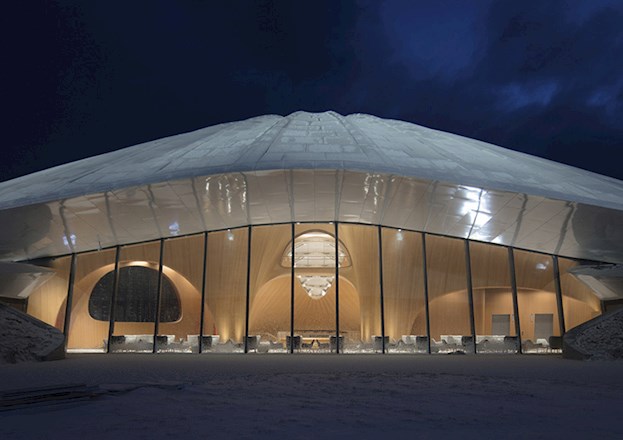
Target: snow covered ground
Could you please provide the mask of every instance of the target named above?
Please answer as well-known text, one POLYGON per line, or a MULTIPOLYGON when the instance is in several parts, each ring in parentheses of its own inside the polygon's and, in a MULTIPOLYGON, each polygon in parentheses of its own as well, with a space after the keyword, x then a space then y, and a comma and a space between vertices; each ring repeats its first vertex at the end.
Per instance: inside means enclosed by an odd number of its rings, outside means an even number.
POLYGON ((115 355, 69 355, 65 361, 0 365, 0 393, 13 389, 66 384, 83 384, 93 387, 95 397, 75 402, 0 411, 0 439, 142 438, 149 439, 210 437, 231 439, 322 438, 480 438, 623 438, 621 411, 623 407, 623 361, 567 361, 558 356, 502 355, 459 356, 367 355, 158 355, 119 354, 115 355))

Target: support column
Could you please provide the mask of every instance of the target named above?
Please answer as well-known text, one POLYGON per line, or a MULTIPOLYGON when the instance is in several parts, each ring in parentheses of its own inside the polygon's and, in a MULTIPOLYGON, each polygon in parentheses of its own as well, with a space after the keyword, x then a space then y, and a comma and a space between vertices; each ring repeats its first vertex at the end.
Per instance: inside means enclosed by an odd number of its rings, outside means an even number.
POLYGON ((513 307, 515 326, 515 330, 517 337, 518 344, 517 345, 517 353, 522 354, 521 332, 519 316, 518 299, 518 293, 516 280, 516 276, 514 256, 513 248, 508 247, 508 257, 510 274, 512 293, 513 307))
POLYGON ((119 279, 119 263, 121 247, 120 246, 116 246, 115 260, 113 282, 113 290, 111 293, 109 320, 109 327, 107 343, 107 353, 110 353, 111 338, 114 332, 116 298, 118 293, 119 279))
POLYGON ((554 280, 555 284, 557 305, 559 317, 559 328, 561 337, 566 331, 566 329, 564 313, 562 297, 562 291, 560 277, 559 264, 557 255, 552 255, 554 274, 554 280))
POLYGON ((160 238, 160 243, 159 264, 158 273, 156 305, 156 312, 154 320, 154 333, 153 342, 152 353, 157 353, 157 338, 159 331, 159 325, 161 306, 161 292, 163 269, 164 241, 164 238, 160 238))
POLYGON ((421 232, 422 241, 422 245, 423 277, 425 301, 426 330, 427 336, 427 350, 428 354, 431 354, 431 342, 430 321, 429 298, 428 278, 427 271, 427 259, 426 238, 426 234, 421 232))
POLYGON ((290 297, 291 301, 290 308, 290 343, 289 352, 294 354, 294 344, 295 346, 294 337, 294 291, 295 283, 294 285, 295 273, 295 224, 293 221, 291 224, 291 268, 290 297))
POLYGON ((248 227, 248 233, 247 240, 248 238, 247 249, 247 266, 246 289, 246 298, 245 321, 245 328, 244 349, 244 353, 248 353, 249 322, 250 298, 250 277, 251 251, 252 229, 251 224, 248 227))
POLYGON ((69 275, 67 296, 66 303, 65 316, 63 328, 63 333, 65 337, 65 343, 64 341, 65 351, 67 348, 67 344, 69 335, 68 334, 70 326, 71 313, 73 296, 73 290, 75 277, 77 256, 74 252, 71 256, 70 267, 70 271, 69 275))
POLYGON ((208 233, 207 230, 204 234, 204 244, 203 248, 204 250, 203 257, 202 280, 201 300, 200 319, 200 326, 198 340, 198 354, 202 354, 202 349, 203 331, 205 315, 205 301, 206 291, 207 259, 208 237, 208 233))
POLYGON ((382 348, 382 353, 385 354, 386 353, 385 332, 384 305, 384 293, 383 270, 383 263, 382 240, 382 229, 381 225, 378 225, 378 241, 379 263, 380 297, 381 326, 382 348))
POLYGON ((339 248, 338 223, 336 220, 334 224, 335 238, 335 284, 336 302, 335 300, 336 308, 335 316, 336 318, 336 354, 340 354, 340 337, 339 314, 339 248))
POLYGON ((473 344, 473 351, 474 355, 477 352, 476 347, 476 340, 475 321, 474 316, 473 293, 472 279, 471 268, 471 260, 470 253, 469 240, 465 239, 464 241, 465 247, 466 276, 470 318, 470 328, 472 336, 473 344))

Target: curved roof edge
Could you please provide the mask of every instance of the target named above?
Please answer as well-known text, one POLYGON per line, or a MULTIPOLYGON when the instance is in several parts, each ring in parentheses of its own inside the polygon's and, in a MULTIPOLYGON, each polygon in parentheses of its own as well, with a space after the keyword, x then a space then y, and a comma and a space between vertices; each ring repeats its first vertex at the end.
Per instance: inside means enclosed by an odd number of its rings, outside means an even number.
POLYGON ((198 176, 247 171, 296 169, 338 169, 367 172, 377 172, 540 196, 623 211, 623 182, 618 180, 483 142, 405 122, 361 114, 343 116, 331 111, 322 113, 295 112, 287 116, 267 115, 213 126, 148 142, 66 164, 0 183, 0 210, 154 183, 198 176))

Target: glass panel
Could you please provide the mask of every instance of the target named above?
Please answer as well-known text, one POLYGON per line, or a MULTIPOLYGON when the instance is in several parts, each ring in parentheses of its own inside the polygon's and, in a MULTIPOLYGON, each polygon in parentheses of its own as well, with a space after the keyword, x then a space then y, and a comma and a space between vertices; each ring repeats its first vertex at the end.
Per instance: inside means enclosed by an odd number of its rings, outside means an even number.
POLYGON ((340 271, 339 313, 340 325, 340 331, 344 338, 344 352, 365 352, 370 353, 382 351, 381 309, 380 304, 380 287, 378 233, 378 228, 373 226, 340 224, 338 237, 350 255, 351 265, 342 265, 340 271))
POLYGON ((474 314, 477 348, 477 352, 516 352, 518 348, 518 340, 516 333, 510 270, 508 259, 508 249, 504 247, 475 242, 470 242, 470 251, 472 278, 474 314))
POLYGON ((160 241, 149 243, 122 247, 120 251, 120 263, 119 286, 114 307, 114 321, 113 336, 110 342, 110 351, 119 352, 152 352, 155 327, 156 306, 158 294, 157 287, 159 265, 160 241), (122 269, 136 266, 148 269, 153 276, 139 276, 139 272, 122 269))
MULTIPOLYGON (((294 346, 298 347, 300 341, 301 352, 325 352, 334 351, 336 347, 336 332, 335 249, 334 224, 296 224, 295 229, 295 280, 294 319, 295 333, 294 346), (306 238, 314 235, 319 243, 314 247, 298 246, 301 237, 306 238)), ((348 291, 347 282, 340 279, 340 301, 342 301, 343 289, 348 291)))
POLYGON ((590 288, 583 283, 570 273, 568 271, 579 264, 576 261, 564 258, 558 258, 559 268, 566 330, 567 331, 601 314, 601 301, 590 288))
MULTIPOLYGON (((109 327, 109 311, 103 316, 104 320, 96 319, 89 312, 89 306, 93 290, 99 281, 108 274, 114 272, 116 249, 109 249, 101 251, 91 252, 77 255, 70 324, 67 348, 67 352, 105 352, 107 348, 107 343, 109 327)), ((112 293, 112 287, 111 285, 107 295, 109 309, 112 293)))
POLYGON ((422 242, 421 233, 383 228, 382 233, 383 266, 385 326, 385 334, 388 338, 389 345, 388 352, 415 352, 426 353, 428 349, 426 322, 426 310, 423 273, 422 242))
POLYGON ((464 244, 463 240, 427 235, 426 239, 427 249, 427 268, 429 288, 430 329, 431 333, 431 351, 442 353, 461 351, 468 353, 472 352, 472 338, 470 326, 470 319, 469 302, 467 288, 464 244))
MULTIPOLYGON (((166 299, 164 286, 161 291, 161 320, 159 324, 159 337, 158 351, 179 352, 198 352, 198 337, 200 328, 201 310, 201 300, 204 248, 204 235, 199 235, 170 239, 164 241, 163 258, 163 281, 168 278, 171 282, 173 287, 173 293, 177 297, 166 299), (167 314, 168 308, 171 316, 178 306, 181 308, 181 316, 173 322, 166 322, 170 319, 163 319, 167 314), (178 302, 172 304, 172 299, 178 302)), ((209 315, 207 321, 213 320, 209 315)))
POLYGON ((518 295, 518 301, 522 349, 523 353, 542 353, 550 351, 550 336, 560 336, 558 313, 555 290, 552 256, 524 251, 514 250, 514 255, 518 295))
POLYGON ((208 235, 208 245, 206 265, 206 282, 205 315, 203 330, 202 352, 244 352, 246 299, 248 228, 239 228, 226 231, 213 232, 208 235))
MULTIPOLYGON (((291 275, 291 224, 282 225, 254 227, 252 232, 251 281, 249 329, 250 341, 255 348, 251 351, 267 353, 285 353, 290 334, 291 275)), ((295 344, 295 349, 299 349, 301 344, 295 344)))
POLYGON ((44 275, 38 278, 39 284, 28 297, 27 312, 30 315, 62 331, 64 324, 69 275, 71 262, 71 256, 57 258, 34 262, 36 264, 53 270, 55 272, 48 278, 44 275))

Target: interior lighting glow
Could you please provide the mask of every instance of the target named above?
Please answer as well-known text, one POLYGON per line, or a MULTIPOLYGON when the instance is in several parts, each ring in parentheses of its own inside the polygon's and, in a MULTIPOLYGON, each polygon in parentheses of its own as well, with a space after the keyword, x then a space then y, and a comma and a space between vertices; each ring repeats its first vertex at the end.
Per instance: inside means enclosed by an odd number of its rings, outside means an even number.
POLYGON ((310 298, 315 299, 321 299, 326 295, 328 290, 331 286, 334 280, 334 276, 314 275, 298 275, 297 278, 306 292, 310 298))

